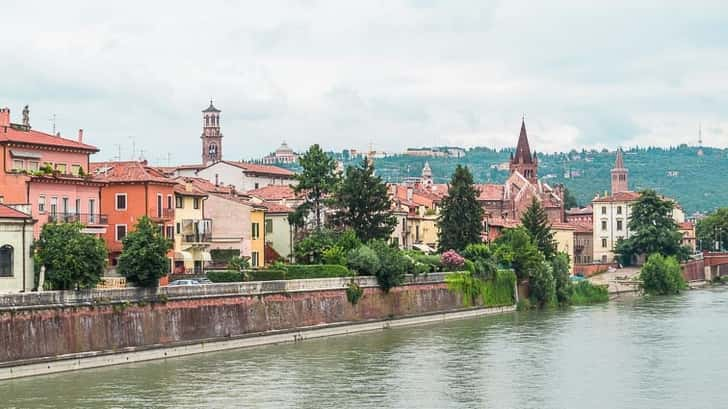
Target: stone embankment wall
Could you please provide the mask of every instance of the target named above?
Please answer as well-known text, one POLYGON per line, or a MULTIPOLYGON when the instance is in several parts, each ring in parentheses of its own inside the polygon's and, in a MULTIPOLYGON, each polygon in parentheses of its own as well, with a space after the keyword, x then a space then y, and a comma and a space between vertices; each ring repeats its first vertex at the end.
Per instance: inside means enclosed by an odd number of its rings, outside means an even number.
POLYGON ((442 273, 416 278, 408 277, 407 284, 385 293, 378 289, 374 278, 362 277, 356 279, 364 291, 364 295, 355 306, 347 300, 346 289, 349 280, 344 278, 241 283, 178 287, 164 287, 156 290, 134 289, 31 293, 0 296, 0 367, 69 357, 127 351, 133 349, 230 339, 242 336, 297 329, 325 324, 361 322, 457 310, 463 307, 461 296, 448 290, 442 273))

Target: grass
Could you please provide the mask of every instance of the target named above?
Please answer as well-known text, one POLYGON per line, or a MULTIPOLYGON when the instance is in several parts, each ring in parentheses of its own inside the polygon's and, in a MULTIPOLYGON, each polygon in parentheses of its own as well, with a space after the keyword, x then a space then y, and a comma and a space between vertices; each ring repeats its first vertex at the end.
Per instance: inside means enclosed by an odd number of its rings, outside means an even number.
POLYGON ((582 281, 573 286, 573 293, 571 299, 572 305, 587 305, 609 301, 607 286, 595 285, 591 284, 589 281, 582 281))

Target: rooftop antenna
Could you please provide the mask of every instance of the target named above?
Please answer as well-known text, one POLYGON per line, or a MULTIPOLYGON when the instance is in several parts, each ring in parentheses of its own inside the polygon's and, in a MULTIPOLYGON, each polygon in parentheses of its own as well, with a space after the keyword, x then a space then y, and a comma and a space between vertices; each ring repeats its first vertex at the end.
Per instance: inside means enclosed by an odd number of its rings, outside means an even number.
POLYGON ((140 149, 139 160, 141 161, 145 160, 144 155, 144 149, 140 149))
POLYGON ((134 136, 130 136, 127 138, 131 139, 132 147, 131 161, 132 160, 136 160, 136 155, 135 142, 135 138, 134 136))
POLYGON ((699 146, 702 146, 703 141, 702 140, 702 128, 700 123, 699 124, 698 136, 699 136, 698 142, 699 146))
POLYGON ((171 152, 167 152, 166 158, 167 162, 167 166, 171 166, 171 160, 172 156, 171 152))
POLYGON ((117 149, 117 156, 111 159, 115 159, 117 161, 121 161, 121 148, 122 148, 121 144, 114 144, 114 145, 117 149))
POLYGON ((56 114, 54 113, 50 119, 49 117, 49 120, 52 124, 52 134, 55 135, 56 135, 56 114))

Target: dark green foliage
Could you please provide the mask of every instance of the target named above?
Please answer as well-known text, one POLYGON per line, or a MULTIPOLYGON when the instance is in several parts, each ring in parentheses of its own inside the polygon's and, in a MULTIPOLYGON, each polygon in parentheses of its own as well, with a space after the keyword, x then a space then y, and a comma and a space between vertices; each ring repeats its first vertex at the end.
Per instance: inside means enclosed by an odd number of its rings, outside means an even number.
POLYGON ((533 198, 531 204, 524 213, 521 219, 522 224, 546 259, 549 260, 555 255, 557 249, 557 245, 554 239, 554 234, 550 227, 550 223, 547 215, 544 209, 537 200, 533 198))
POLYGON ((607 302, 609 299, 608 290, 606 285, 602 286, 594 285, 585 280, 573 285, 573 293, 571 299, 571 305, 587 305, 596 303, 607 302))
POLYGON ((210 250, 210 254, 211 258, 214 263, 223 264, 227 265, 231 258, 236 257, 240 255, 240 249, 214 249, 210 250))
POLYGON ((234 271, 242 271, 249 268, 249 264, 248 260, 242 257, 238 256, 234 256, 229 259, 227 266, 228 269, 234 271))
POLYGON ((728 243, 728 207, 722 207, 711 213, 697 223, 696 228, 696 236, 701 249, 715 252, 716 248, 721 249, 725 248, 728 243))
POLYGON ((476 273, 476 267, 474 262, 470 260, 466 259, 465 258, 464 263, 462 269, 469 272, 473 275, 477 274, 476 273))
POLYGON ((330 230, 324 229, 313 230, 309 235, 295 243, 294 250, 295 259, 298 263, 311 264, 322 264, 324 251, 332 247, 336 244, 336 233, 330 230))
POLYGON ((339 265, 286 265, 285 278, 289 280, 296 279, 324 278, 339 277, 347 277, 351 275, 350 271, 346 267, 339 265))
POLYGON ((570 262, 569 257, 565 252, 559 252, 554 256, 550 262, 553 276, 555 281, 556 301, 559 305, 567 305, 571 303, 572 294, 573 290, 569 272, 569 266, 570 262))
POLYGON ((440 214, 438 222, 439 226, 438 233, 440 251, 444 251, 452 249, 460 252, 469 244, 482 242, 481 236, 482 228, 483 210, 477 200, 478 192, 473 183, 473 178, 468 168, 457 165, 449 185, 448 195, 442 200, 440 214))
POLYGON ((682 290, 686 288, 686 284, 678 260, 672 256, 665 257, 657 253, 649 256, 640 273, 640 277, 643 282, 642 287, 647 294, 662 295, 678 294, 682 290))
POLYGON ((682 234, 677 230, 677 226, 672 216, 673 202, 660 198, 654 190, 646 190, 641 192, 640 198, 632 205, 629 226, 632 236, 617 243, 615 251, 623 261, 630 261, 636 256, 657 253, 667 256, 675 256, 679 259, 687 259, 688 250, 681 245, 682 234))
POLYGON ((286 280, 286 273, 284 270, 274 269, 269 269, 267 270, 252 270, 248 272, 248 276, 250 281, 263 281, 286 280))
POLYGON ((158 229, 147 216, 142 216, 132 232, 122 239, 123 251, 119 258, 117 271, 131 282, 144 287, 157 287, 160 278, 166 275, 170 268, 170 262, 166 254, 172 247, 172 242, 161 235, 158 229))
POLYGON ((92 235, 81 233, 82 225, 77 223, 58 224, 54 223, 48 223, 43 226, 39 239, 34 244, 39 261, 46 266, 46 283, 51 289, 62 290, 70 290, 84 288, 93 288, 100 280, 105 268, 108 255, 104 242, 92 235))
POLYGON ((462 255, 474 262, 475 276, 485 279, 491 278, 494 275, 498 268, 498 263, 495 255, 495 251, 493 247, 480 243, 476 244, 471 244, 466 247, 462 255))
POLYGON ((578 208, 579 206, 576 198, 575 197, 568 188, 564 188, 563 194, 564 196, 564 209, 578 208))
POLYGON ((495 244, 496 248, 495 252, 496 258, 501 264, 512 267, 519 279, 528 278, 531 272, 542 267, 544 261, 544 257, 539 251, 531 237, 523 227, 519 227, 512 229, 506 229, 502 235, 496 240, 495 244))
POLYGON ((347 299, 352 305, 356 305, 362 297, 364 292, 362 288, 353 280, 347 285, 346 291, 347 299))
POLYGON ((372 241, 369 245, 377 255, 380 261, 380 269, 375 273, 379 286, 383 291, 388 292, 392 287, 401 285, 404 279, 404 276, 412 266, 411 262, 399 249, 392 247, 387 243, 383 241, 372 241))
POLYGON ((303 207, 302 210, 312 210, 314 213, 315 226, 318 230, 321 226, 321 212, 324 199, 327 194, 333 193, 336 189, 338 179, 335 172, 336 166, 335 160, 325 153, 318 144, 314 144, 298 159, 302 169, 295 175, 298 182, 294 188, 295 193, 305 192, 306 196, 306 202, 308 205, 303 207))
POLYGON ((245 280, 242 273, 238 271, 208 271, 206 275, 208 279, 214 283, 237 282, 241 282, 245 280))
POLYGON ((347 258, 346 253, 342 247, 338 245, 335 245, 323 251, 322 260, 324 264, 335 264, 339 265, 346 266, 347 262, 347 258))
POLYGON ((556 282, 553 275, 553 271, 551 265, 546 262, 542 262, 539 266, 531 271, 529 278, 529 285, 531 302, 539 307, 550 306, 554 305, 558 302, 556 296, 556 282))
POLYGON ((353 229, 346 229, 338 236, 337 241, 337 245, 341 247, 346 253, 362 245, 362 243, 357 236, 353 229))
POLYGON ((337 210, 332 219, 334 224, 351 228, 359 239, 364 242, 377 239, 385 239, 389 237, 396 224, 396 218, 390 214, 391 205, 386 184, 378 177, 374 175, 374 169, 367 160, 363 159, 360 165, 356 167, 349 166, 346 171, 346 175, 335 194, 334 205, 337 210))
POLYGON ((380 268, 381 264, 377 253, 368 246, 363 245, 350 251, 347 258, 347 264, 349 268, 361 275, 375 275, 380 268))

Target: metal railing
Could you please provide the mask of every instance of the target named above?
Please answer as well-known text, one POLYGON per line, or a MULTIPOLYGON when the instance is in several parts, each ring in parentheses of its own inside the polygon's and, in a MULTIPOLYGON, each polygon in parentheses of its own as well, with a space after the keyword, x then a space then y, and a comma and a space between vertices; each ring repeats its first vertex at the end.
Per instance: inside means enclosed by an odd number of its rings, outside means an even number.
POLYGON ((182 238, 183 242, 188 243, 196 243, 211 242, 212 236, 210 233, 201 233, 197 234, 186 234, 182 235, 182 238))
POLYGON ((70 213, 60 213, 54 214, 50 213, 48 217, 49 222, 66 223, 80 223, 84 225, 108 225, 108 216, 104 214, 70 213))

